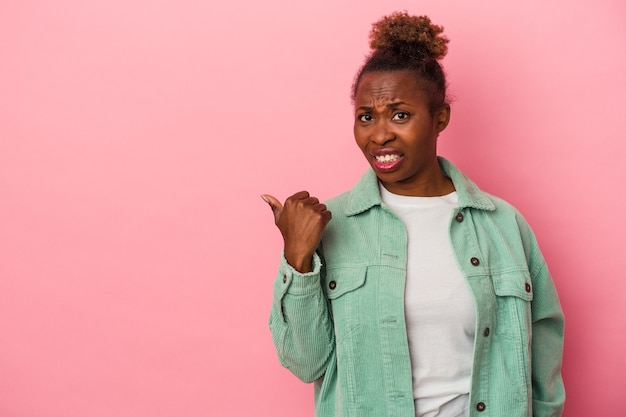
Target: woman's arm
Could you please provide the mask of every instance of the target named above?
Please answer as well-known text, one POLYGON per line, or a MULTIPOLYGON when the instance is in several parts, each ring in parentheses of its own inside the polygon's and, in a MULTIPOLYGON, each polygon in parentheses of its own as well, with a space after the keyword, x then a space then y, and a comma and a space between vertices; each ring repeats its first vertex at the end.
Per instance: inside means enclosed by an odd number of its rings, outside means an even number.
POLYGON ((564 337, 564 318, 557 293, 550 274, 541 254, 535 245, 535 253, 531 257, 531 270, 534 298, 532 302, 532 376, 533 417, 558 417, 562 414, 565 398, 565 391, 561 373, 562 357, 564 337))
POLYGON ((283 205, 275 198, 269 195, 262 196, 272 209, 276 225, 283 236, 284 248, 278 273, 274 283, 274 295, 269 325, 281 363, 305 382, 312 382, 323 375, 334 348, 334 335, 328 302, 322 291, 320 282, 323 271, 322 262, 316 251, 326 227, 332 216, 331 212, 315 197, 310 196, 308 192, 303 191, 290 196, 283 205))
POLYGON ((315 253, 312 262, 312 272, 303 274, 290 267, 283 255, 274 286, 274 295, 269 324, 280 362, 299 378, 305 382, 312 382, 324 375, 326 367, 334 349, 334 335, 328 302, 321 288, 320 281, 323 270, 320 257, 315 253))

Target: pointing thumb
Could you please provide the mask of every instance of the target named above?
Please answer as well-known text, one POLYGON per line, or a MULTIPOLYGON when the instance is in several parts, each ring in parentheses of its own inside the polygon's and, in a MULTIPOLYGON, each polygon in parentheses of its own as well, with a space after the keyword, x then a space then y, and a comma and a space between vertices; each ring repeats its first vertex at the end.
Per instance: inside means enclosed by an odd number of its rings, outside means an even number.
POLYGON ((280 201, 278 200, 274 197, 270 195, 266 194, 262 194, 261 197, 271 208, 273 212, 275 220, 275 223, 278 224, 278 221, 282 213, 283 207, 280 201))

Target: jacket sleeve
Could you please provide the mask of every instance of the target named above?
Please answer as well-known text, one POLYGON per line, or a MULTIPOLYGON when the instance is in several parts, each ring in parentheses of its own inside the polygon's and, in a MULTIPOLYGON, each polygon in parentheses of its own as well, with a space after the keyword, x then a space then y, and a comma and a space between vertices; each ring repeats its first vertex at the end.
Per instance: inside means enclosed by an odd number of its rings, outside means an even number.
POLYGON ((273 302, 270 316, 269 325, 280 362, 302 381, 307 382, 313 382, 324 375, 327 365, 334 350, 334 334, 328 302, 322 291, 321 282, 323 268, 320 256, 316 253, 313 259, 313 271, 305 274, 298 272, 289 265, 282 254, 279 269, 274 284, 273 302))
POLYGON ((532 240, 533 244, 530 249, 529 265, 532 281, 534 298, 532 302, 532 344, 531 348, 532 356, 532 383, 533 417, 558 417, 562 414, 565 398, 565 391, 561 371, 564 336, 564 317, 556 290, 546 264, 533 235, 532 240))

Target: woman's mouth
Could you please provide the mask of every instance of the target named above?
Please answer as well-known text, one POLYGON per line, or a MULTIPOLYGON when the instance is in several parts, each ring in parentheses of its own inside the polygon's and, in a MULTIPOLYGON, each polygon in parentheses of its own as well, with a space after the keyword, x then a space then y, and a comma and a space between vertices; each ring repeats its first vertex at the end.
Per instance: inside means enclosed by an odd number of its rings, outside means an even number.
POLYGON ((372 155, 372 163, 375 169, 382 172, 387 172, 395 170, 399 165, 403 158, 403 156, 399 154, 395 153, 379 153, 381 154, 372 155))

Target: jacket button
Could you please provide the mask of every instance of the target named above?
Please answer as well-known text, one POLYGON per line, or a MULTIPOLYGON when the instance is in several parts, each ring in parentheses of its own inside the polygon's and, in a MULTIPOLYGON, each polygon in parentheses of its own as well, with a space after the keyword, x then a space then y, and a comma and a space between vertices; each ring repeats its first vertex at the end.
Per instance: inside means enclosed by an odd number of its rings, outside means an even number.
POLYGON ((531 291, 531 285, 528 283, 526 283, 525 286, 525 291, 528 293, 532 292, 531 291))
POLYGON ((283 276, 283 283, 286 283, 287 282, 287 278, 286 274, 284 275, 283 276))
POLYGON ((458 212, 455 218, 457 222, 462 222, 464 219, 464 217, 462 213, 460 212, 458 212))
POLYGON ((487 327, 485 328, 483 333, 485 337, 489 336, 490 332, 490 331, 489 327, 487 327))
POLYGON ((472 257, 470 261, 473 266, 478 266, 480 263, 479 259, 475 257, 472 257))
POLYGON ((330 281, 329 284, 328 283, 330 289, 333 290, 336 288, 336 281, 330 281))
POLYGON ((478 402, 476 406, 477 411, 481 412, 485 410, 486 408, 486 406, 484 402, 478 402))

